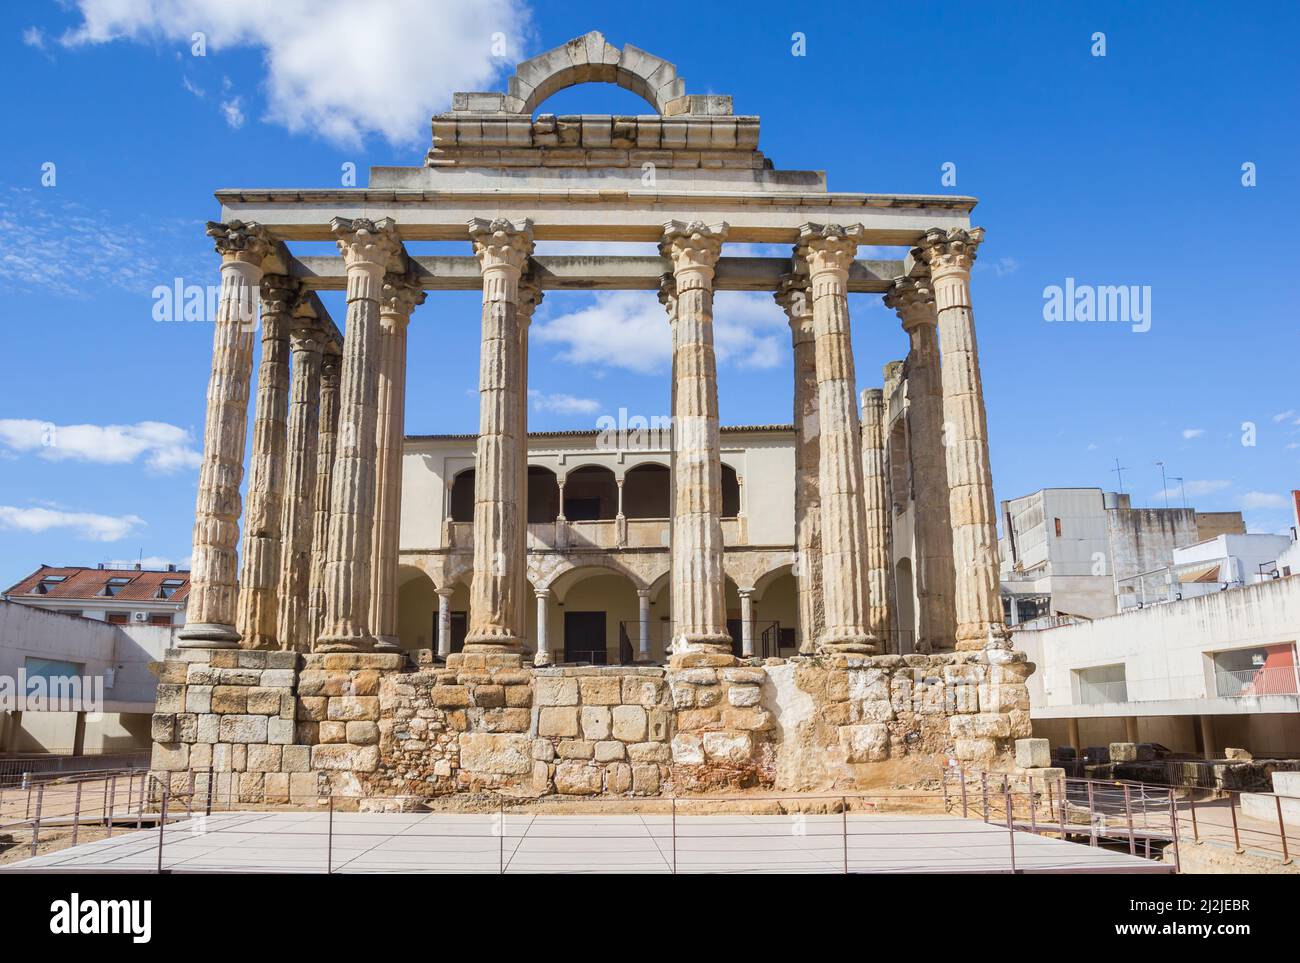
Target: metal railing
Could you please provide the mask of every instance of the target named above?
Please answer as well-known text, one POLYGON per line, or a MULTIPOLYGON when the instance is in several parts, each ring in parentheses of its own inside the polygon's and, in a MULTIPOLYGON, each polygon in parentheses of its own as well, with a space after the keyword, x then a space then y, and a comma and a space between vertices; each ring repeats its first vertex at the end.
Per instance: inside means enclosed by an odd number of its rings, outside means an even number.
POLYGON ((149 748, 125 752, 86 752, 74 754, 69 751, 53 751, 38 753, 17 753, 0 755, 0 787, 24 785, 34 780, 53 778, 98 770, 113 770, 140 769, 148 766, 150 755, 149 748))
POLYGON ((1255 669, 1237 670, 1215 669, 1215 689, 1218 696, 1224 698, 1246 698, 1270 695, 1293 695, 1300 691, 1297 681, 1297 668, 1293 666, 1283 667, 1263 667, 1255 669))
POLYGON ((116 827, 124 826, 139 829, 161 817, 152 812, 149 802, 151 794, 150 781, 155 778, 145 769, 121 769, 60 773, 57 779, 34 778, 18 786, 0 787, 0 835, 28 837, 25 843, 16 840, 16 845, 25 845, 31 856, 36 856, 42 843, 75 846, 89 834, 112 838, 116 827))

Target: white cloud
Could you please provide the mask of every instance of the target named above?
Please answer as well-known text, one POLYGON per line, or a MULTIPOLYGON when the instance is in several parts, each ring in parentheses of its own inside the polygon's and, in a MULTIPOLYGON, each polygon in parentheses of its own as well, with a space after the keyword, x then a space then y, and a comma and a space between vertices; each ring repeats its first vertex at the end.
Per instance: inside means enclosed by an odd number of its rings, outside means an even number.
POLYGON ((144 520, 137 515, 112 516, 94 513, 57 510, 41 507, 20 508, 0 505, 0 527, 38 533, 57 528, 73 529, 79 537, 95 541, 110 542, 120 540, 145 525, 144 520))
POLYGON ((1182 437, 1186 440, 1195 439, 1205 434, 1205 429, 1197 428, 1182 429, 1182 437))
POLYGON ((182 82, 184 89, 191 93, 196 97, 202 99, 205 97, 205 91, 187 77, 183 77, 182 82))
POLYGON ((1273 509, 1278 509, 1287 507, 1289 503, 1285 496, 1275 493, 1267 492, 1251 491, 1244 494, 1241 499, 1241 505, 1244 510, 1273 509))
POLYGON ((39 50, 45 50, 45 40, 43 31, 39 27, 31 26, 22 31, 22 42, 26 45, 39 50))
POLYGON ((1010 257, 1002 257, 992 264, 995 275, 1000 277, 1009 275, 1014 273, 1019 270, 1020 265, 1018 261, 1010 257))
POLYGON ((375 0, 365 3, 343 0, 101 0, 76 0, 84 21, 59 39, 67 48, 125 39, 137 42, 172 41, 189 48, 193 32, 205 33, 208 57, 236 47, 259 49, 266 67, 267 119, 295 132, 309 131, 341 145, 357 146, 367 134, 378 132, 393 144, 411 144, 427 136, 430 114, 447 108, 453 91, 491 89, 490 82, 520 59, 531 29, 528 9, 521 0, 375 0))
POLYGON ((1271 417, 1274 422, 1281 422, 1295 417, 1297 413, 1294 409, 1289 409, 1287 410, 1276 414, 1271 417))
POLYGON ((168 557, 154 555, 140 558, 107 560, 102 563, 107 568, 130 569, 138 564, 144 569, 164 570, 174 564, 178 569, 185 570, 191 568, 191 557, 178 561, 168 557))
POLYGON ((566 415, 583 414, 593 414, 599 411, 601 407, 600 402, 595 399, 578 397, 563 393, 557 393, 545 394, 535 389, 528 392, 531 404, 534 410, 566 415))
MULTIPOLYGON (((574 364, 619 368, 645 374, 664 371, 671 365, 671 328, 664 308, 652 292, 598 292, 595 302, 586 308, 534 323, 531 334, 537 341, 561 345, 560 358, 574 364)), ((715 348, 719 363, 754 369, 774 368, 782 362, 788 321, 770 296, 755 292, 721 292, 715 296, 714 315, 715 348)))
POLYGON ((41 458, 54 461, 71 460, 105 464, 121 464, 130 463, 143 456, 148 469, 166 473, 199 466, 201 455, 193 446, 193 439, 187 430, 165 423, 146 421, 131 425, 114 425, 100 426, 87 424, 60 426, 32 419, 0 419, 0 444, 13 452, 37 452, 41 458))
POLYGON ((1227 480, 1195 480, 1187 480, 1181 487, 1174 485, 1156 492, 1153 497, 1157 499, 1169 498, 1176 499, 1184 495, 1190 498, 1207 496, 1231 487, 1232 482, 1227 480))
POLYGON ((220 109, 227 124, 233 129, 240 129, 246 120, 241 106, 241 97, 237 96, 221 102, 220 109))

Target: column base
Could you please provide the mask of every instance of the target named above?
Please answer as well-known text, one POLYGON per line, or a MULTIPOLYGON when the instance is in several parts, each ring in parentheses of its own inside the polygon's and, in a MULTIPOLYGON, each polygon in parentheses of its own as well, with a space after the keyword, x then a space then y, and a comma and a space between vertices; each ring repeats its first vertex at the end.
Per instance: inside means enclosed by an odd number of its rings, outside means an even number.
POLYGON ((375 648, 375 638, 367 633, 363 635, 336 635, 322 636, 312 651, 320 653, 372 652, 375 648))
POLYGON ((737 660, 732 650, 732 641, 729 635, 722 633, 695 633, 676 636, 672 639, 668 664, 675 668, 698 667, 723 667, 735 665, 737 660))
POLYGON ((826 635, 818 640, 816 650, 818 654, 827 655, 845 654, 862 655, 872 655, 879 651, 881 641, 869 633, 853 633, 838 635, 826 635))
POLYGON ((374 636, 374 650, 378 652, 394 652, 401 651, 400 637, 388 635, 374 636))
POLYGON ((957 631, 955 649, 959 651, 979 651, 987 649, 1008 649, 1012 648, 1011 633, 1003 623, 989 623, 981 625, 959 626, 957 631))
POLYGON ((533 659, 534 666, 539 667, 545 667, 554 664, 552 656, 549 652, 543 652, 539 651, 535 655, 533 659))
POLYGON ((234 626, 220 623, 188 623, 177 633, 177 648, 214 649, 238 648, 242 637, 234 626))
POLYGON ((465 654, 491 655, 504 653, 522 655, 524 647, 524 639, 504 632, 500 634, 493 632, 477 632, 467 636, 463 648, 465 654))

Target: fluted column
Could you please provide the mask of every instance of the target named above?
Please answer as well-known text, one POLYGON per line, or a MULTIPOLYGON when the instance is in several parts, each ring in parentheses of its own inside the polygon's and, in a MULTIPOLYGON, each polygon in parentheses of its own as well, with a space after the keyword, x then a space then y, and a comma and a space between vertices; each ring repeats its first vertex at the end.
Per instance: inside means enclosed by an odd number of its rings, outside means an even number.
POLYGON ((951 649, 955 642, 953 539, 950 521, 950 497, 945 453, 942 375, 937 334, 937 315, 930 278, 899 277, 883 300, 896 311, 909 338, 910 348, 906 363, 907 395, 907 426, 911 444, 911 464, 915 503, 914 528, 918 606, 916 652, 951 649))
POLYGON ((297 319, 291 333, 292 367, 287 439, 287 455, 282 516, 283 548, 278 590, 277 637, 280 648, 300 652, 311 651, 309 598, 315 515, 315 494, 318 466, 319 418, 322 348, 320 331, 315 320, 297 319))
POLYGON ((949 490, 954 567, 955 573, 956 647, 960 650, 1010 647, 1010 638, 1001 607, 995 505, 988 446, 987 425, 970 293, 970 274, 983 229, 928 230, 912 255, 929 265, 937 309, 941 349, 945 452, 949 490))
POLYGON ((248 649, 277 649, 277 603, 282 547, 282 515, 287 436, 290 348, 290 330, 298 296, 298 282, 285 275, 266 275, 262 280, 261 360, 258 369, 251 458, 245 509, 237 626, 242 637, 241 647, 248 649))
POLYGON ((380 304, 384 274, 392 267, 405 268, 400 238, 391 219, 374 220, 335 218, 330 224, 345 262, 347 278, 347 306, 336 457, 331 479, 330 522, 325 580, 326 608, 325 627, 316 647, 321 652, 369 651, 375 646, 370 622, 373 536, 376 493, 376 437, 380 326, 380 304))
POLYGON ((507 220, 471 220, 469 230, 483 278, 482 339, 480 366, 480 429, 476 454, 473 582, 471 587, 470 624, 465 647, 468 652, 520 654, 524 630, 519 530, 525 517, 521 499, 519 462, 526 440, 522 435, 520 396, 520 337, 518 307, 520 277, 533 248, 531 221, 516 225, 507 220))
POLYGON ((867 627, 871 634, 882 640, 889 637, 890 615, 888 602, 889 550, 888 532, 889 516, 886 488, 883 425, 884 411, 883 390, 866 388, 862 393, 862 436, 869 606, 867 627))
MULTIPOLYGON (((534 311, 543 299, 543 292, 530 272, 523 272, 519 281, 516 313, 519 336, 518 429, 518 447, 517 456, 519 517, 517 526, 515 554, 516 596, 519 600, 521 638, 526 624, 524 606, 530 585, 527 578, 528 536, 528 384, 529 329, 534 311)), ((542 657, 543 648, 540 635, 544 631, 539 623, 538 633, 537 658, 542 657)))
POLYGON ((847 296, 848 271, 854 257, 862 227, 806 224, 801 229, 797 255, 807 261, 812 295, 820 428, 819 481, 821 516, 823 600, 825 624, 818 645, 819 651, 873 653, 879 640, 868 631, 868 596, 862 454, 847 296))
POLYGON ((212 364, 207 399, 203 455, 197 492, 187 622, 177 635, 179 646, 196 648, 232 648, 241 640, 237 627, 237 550, 249 388, 257 313, 256 297, 263 274, 262 261, 271 251, 271 238, 261 226, 236 220, 225 224, 209 222, 206 229, 222 257, 220 298, 214 332, 212 364))
POLYGON ((794 382, 795 474, 795 534, 796 556, 793 568, 798 597, 799 651, 805 654, 813 652, 823 626, 819 479, 819 409, 812 304, 807 273, 793 272, 783 276, 775 298, 787 314, 792 338, 794 382))
POLYGON ((713 275, 726 233, 726 225, 666 223, 660 252, 673 262, 673 290, 669 296, 673 338, 674 399, 671 605, 673 614, 672 662, 679 665, 732 659, 730 638, 726 630, 721 512, 721 472, 716 367, 713 332, 713 275))
POLYGON ((308 639, 306 651, 310 651, 324 631, 326 603, 325 577, 328 547, 333 469, 336 452, 339 414, 339 389, 342 360, 336 346, 332 345, 323 351, 321 364, 316 471, 314 485, 311 559, 308 598, 308 639))
POLYGON ((651 662, 650 639, 650 612, 651 602, 649 589, 638 589, 638 662, 647 663, 651 662))
POLYGON ((398 635, 397 572, 399 554, 407 346, 407 330, 412 310, 425 301, 425 292, 411 275, 387 274, 384 278, 380 308, 379 358, 376 427, 376 497, 371 595, 371 618, 377 650, 397 651, 401 647, 398 635))

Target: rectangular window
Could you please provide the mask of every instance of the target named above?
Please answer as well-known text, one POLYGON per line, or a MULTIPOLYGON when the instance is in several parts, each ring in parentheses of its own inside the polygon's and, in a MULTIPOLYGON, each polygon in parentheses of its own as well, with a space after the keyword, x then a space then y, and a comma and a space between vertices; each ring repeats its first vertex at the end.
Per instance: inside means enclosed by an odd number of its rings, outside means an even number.
POLYGON ((1215 679, 1215 692, 1219 698, 1240 698, 1273 695, 1290 695, 1300 691, 1295 644, 1286 644, 1252 647, 1211 654, 1215 679))
POLYGON ((170 599, 175 593, 180 588, 184 585, 184 580, 180 579, 164 579, 161 584, 157 598, 170 599))
POLYGON ((1061 519, 1058 517, 1054 518, 1055 530, 1055 534, 1058 538, 1062 536, 1062 526, 1061 519))
POLYGON ((1125 666, 1123 663, 1075 670, 1079 704, 1121 703, 1129 701, 1126 684, 1125 666))
POLYGON ((127 624, 129 620, 129 613, 121 612, 108 612, 106 615, 106 621, 112 624, 127 624))
POLYGON ((116 596, 121 589, 130 583, 131 579, 128 577, 112 577, 106 582, 103 595, 110 597, 116 596))
POLYGON ((148 621, 150 625, 171 625, 173 621, 171 616, 167 614, 150 614, 148 621))

